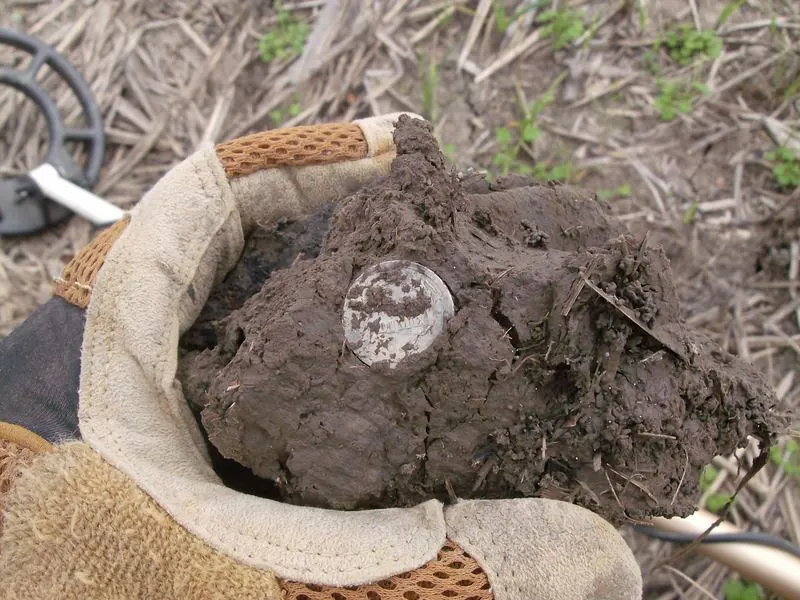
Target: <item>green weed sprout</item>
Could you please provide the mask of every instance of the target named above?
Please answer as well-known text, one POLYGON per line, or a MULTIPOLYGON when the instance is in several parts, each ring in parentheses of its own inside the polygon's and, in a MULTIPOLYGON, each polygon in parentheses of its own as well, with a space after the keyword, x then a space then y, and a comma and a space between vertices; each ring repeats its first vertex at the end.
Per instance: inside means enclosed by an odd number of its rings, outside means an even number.
POLYGON ((541 32, 542 37, 552 37, 552 44, 554 49, 559 50, 563 48, 583 35, 585 28, 583 17, 580 13, 574 11, 564 10, 549 10, 541 13, 537 18, 537 22, 543 25, 541 32))
POLYGON ((548 161, 543 163, 538 163, 534 166, 533 173, 533 177, 538 181, 544 182, 549 181, 557 181, 566 182, 573 176, 574 167, 571 162, 557 163, 551 165, 548 161))
POLYGON ((625 199, 630 197, 632 193, 632 188, 630 184, 626 183, 614 189, 600 189, 597 193, 598 198, 602 200, 625 199))
POLYGON ((276 108, 269 113, 270 119, 274 127, 281 126, 287 118, 292 118, 296 117, 301 113, 303 108, 299 100, 294 100, 285 110, 281 108, 276 108))
POLYGON ((505 10, 505 6, 503 0, 495 0, 493 3, 493 11, 495 19, 495 25, 498 32, 504 34, 508 28, 512 20, 507 14, 505 10))
POLYGON ((438 84, 438 69, 437 65, 434 61, 430 61, 424 71, 421 82, 422 100, 422 115, 433 123, 437 122, 437 114, 436 100, 438 84))
POLYGON ((763 600, 764 596, 762 588, 756 584, 751 582, 747 582, 737 579, 731 579, 726 582, 723 590, 724 600, 763 600))
POLYGON ((683 66, 691 64, 699 57, 715 59, 720 55, 722 48, 722 40, 714 31, 698 31, 685 23, 677 30, 671 31, 666 34, 664 42, 670 57, 683 66))
MULTIPOLYGON (((732 494, 722 493, 711 493, 706 500, 706 508, 713 513, 718 514, 732 498, 732 494)), ((702 493, 707 492, 711 487, 713 483, 716 479, 719 473, 717 469, 711 465, 706 465, 700 475, 699 488, 702 493)))
POLYGON ((770 449, 770 458, 774 464, 783 468, 784 472, 788 475, 796 478, 800 478, 800 445, 795 439, 791 439, 786 442, 784 449, 778 446, 772 446, 770 449))
POLYGON ((534 174, 533 170, 530 165, 519 159, 519 153, 523 145, 530 144, 540 137, 541 131, 537 124, 537 120, 546 107, 555 101, 555 87, 561 80, 557 79, 553 85, 527 107, 523 107, 524 111, 523 116, 514 128, 504 127, 498 128, 495 132, 495 139, 498 149, 493 158, 493 163, 500 173, 504 175, 513 172, 523 175, 530 175, 534 174))
POLYGON ((683 114, 691 112, 694 100, 699 94, 707 95, 709 92, 707 86, 699 82, 657 80, 657 84, 659 88, 659 94, 654 101, 654 106, 663 120, 668 121, 672 120, 679 114, 683 114))
POLYGON ((795 154, 792 148, 786 147, 778 147, 773 151, 766 154, 766 159, 771 163, 772 171, 776 181, 780 187, 791 189, 796 188, 800 186, 800 159, 795 154))
POLYGON ((303 50, 308 34, 308 24, 298 20, 288 11, 283 8, 278 8, 277 22, 272 30, 264 34, 259 41, 259 54, 262 61, 268 63, 274 60, 284 60, 299 55, 303 50))

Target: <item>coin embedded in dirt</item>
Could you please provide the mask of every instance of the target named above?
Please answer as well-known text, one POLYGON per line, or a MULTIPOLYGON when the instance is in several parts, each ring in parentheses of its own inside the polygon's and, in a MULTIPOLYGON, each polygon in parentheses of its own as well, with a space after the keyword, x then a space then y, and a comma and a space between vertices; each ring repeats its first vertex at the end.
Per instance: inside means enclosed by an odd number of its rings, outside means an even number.
POLYGON ((346 340, 351 350, 367 365, 384 362, 395 368, 406 356, 417 354, 427 349, 444 330, 447 320, 454 315, 454 306, 452 298, 444 282, 432 271, 423 265, 408 261, 385 261, 364 270, 351 285, 345 299, 343 314, 343 324, 346 340))

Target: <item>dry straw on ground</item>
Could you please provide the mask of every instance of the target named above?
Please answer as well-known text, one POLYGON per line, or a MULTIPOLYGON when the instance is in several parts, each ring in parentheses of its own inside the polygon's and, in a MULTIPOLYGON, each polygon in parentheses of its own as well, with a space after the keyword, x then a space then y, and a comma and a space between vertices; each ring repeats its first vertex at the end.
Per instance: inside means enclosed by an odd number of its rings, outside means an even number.
MULTIPOLYGON (((279 12, 262 1, 188 0, 167 3, 143 0, 0 0, 0 24, 35 35, 64 53, 88 79, 104 115, 109 147, 97 192, 127 208, 170 167, 205 141, 218 141, 273 126, 338 120, 397 110, 412 110, 430 117, 447 152, 460 167, 490 167, 505 150, 497 130, 522 131, 523 109, 552 89, 554 98, 535 114, 536 137, 516 149, 522 163, 539 163, 538 176, 560 175, 610 197, 616 213, 637 233, 649 228, 651 243, 663 244, 672 259, 687 319, 729 350, 757 364, 777 389, 783 413, 795 414, 800 398, 800 232, 800 189, 777 186, 765 154, 780 144, 800 148, 800 6, 792 0, 750 1, 649 0, 605 1, 396 0, 392 2, 299 0, 282 4, 291 18, 308 23, 310 32, 302 56, 264 62, 257 56, 260 36, 283 26, 279 12), (697 30, 715 30, 723 43, 720 54, 683 66, 653 45, 682 22, 697 30), (540 16, 548 8, 579 13, 586 27, 557 50, 540 16), (665 82, 700 83, 691 94, 691 109, 664 121, 655 107, 664 102, 665 82)), ((0 240, 0 335, 6 334, 50 295, 52 278, 94 232, 78 218, 36 237, 0 240)), ((730 516, 742 527, 768 531, 800 543, 798 477, 773 463, 746 485, 730 516)), ((45 138, 44 122, 20 94, 0 88, 0 177, 37 164, 45 138)), ((722 567, 696 558, 648 574, 646 598, 721 598, 724 584, 733 576, 722 567)), ((631 533, 629 537, 645 569, 669 553, 672 547, 631 533)), ((718 458, 718 474, 707 494, 731 491, 739 473, 735 458, 718 458)), ((40 76, 44 86, 55 91, 65 118, 76 125, 77 105, 46 69, 40 76)), ((13 64, 21 56, 1 47, 0 62, 13 64)), ((754 452, 743 452, 745 465, 754 452)))

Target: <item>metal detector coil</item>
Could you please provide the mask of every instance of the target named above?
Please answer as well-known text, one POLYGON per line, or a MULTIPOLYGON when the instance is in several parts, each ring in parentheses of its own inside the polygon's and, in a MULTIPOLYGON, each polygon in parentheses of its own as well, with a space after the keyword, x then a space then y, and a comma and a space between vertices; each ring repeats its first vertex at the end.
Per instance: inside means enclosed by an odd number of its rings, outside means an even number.
POLYGON ((87 191, 97 182, 105 151, 105 136, 101 113, 87 83, 76 69, 61 55, 41 41, 13 30, 0 28, 0 45, 8 45, 33 55, 30 64, 22 69, 0 66, 0 84, 8 85, 20 91, 33 101, 44 114, 47 123, 49 142, 45 162, 26 174, 7 179, 0 180, 0 235, 31 234, 56 224, 75 212, 89 219, 96 225, 110 224, 122 217, 123 211, 87 191), (35 79, 38 72, 45 64, 61 77, 77 97, 85 118, 86 126, 82 128, 69 128, 65 126, 56 104, 35 79), (85 165, 81 167, 75 163, 66 147, 66 143, 79 143, 86 145, 88 154, 85 165))

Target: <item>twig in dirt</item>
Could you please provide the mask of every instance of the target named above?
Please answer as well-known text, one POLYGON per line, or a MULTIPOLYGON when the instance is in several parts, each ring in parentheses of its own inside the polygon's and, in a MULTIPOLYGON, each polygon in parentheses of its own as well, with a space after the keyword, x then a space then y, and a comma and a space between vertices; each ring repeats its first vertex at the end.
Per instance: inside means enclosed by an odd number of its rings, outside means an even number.
MULTIPOLYGON (((712 600, 716 600, 716 596, 715 596, 708 590, 702 586, 696 581, 681 571, 669 565, 665 565, 665 568, 672 573, 680 577, 687 582, 693 587, 702 593, 706 597, 712 600)), ((683 593, 681 590, 681 596, 683 593)))
POLYGON ((474 495, 482 486, 486 478, 492 469, 498 462, 498 458, 494 455, 492 455, 484 463, 479 471, 475 482, 470 491, 470 496, 474 495))
POLYGON ((776 144, 780 146, 788 146, 796 151, 800 151, 800 134, 796 133, 792 129, 782 122, 772 117, 761 117, 761 122, 766 131, 776 144))
POLYGON ((578 479, 574 481, 576 481, 581 488, 592 500, 598 507, 601 503, 600 500, 596 493, 584 482, 578 479))
POLYGON ((403 13, 404 8, 408 5, 410 0, 396 0, 394 4, 390 10, 385 14, 382 20, 382 23, 387 25, 391 23, 397 17, 403 13))
POLYGON ((520 361, 519 362, 513 370, 511 375, 515 375, 523 365, 527 362, 532 359, 535 359, 536 355, 532 354, 525 357, 520 361))
POLYGON ((687 0, 690 6, 693 19, 696 30, 700 32, 704 29, 701 21, 700 16, 695 0, 687 0))
POLYGON ((572 42, 572 46, 576 48, 581 48, 589 38, 594 36, 597 31, 603 27, 609 22, 621 11, 630 5, 628 0, 621 0, 612 10, 590 26, 586 30, 582 35, 572 42))
POLYGON ((643 236, 642 240, 637 250, 635 259, 632 268, 632 273, 636 272, 641 264, 645 254, 649 237, 649 230, 647 230, 643 236))
POLYGON ((652 181, 652 173, 637 159, 631 156, 626 156, 626 158, 631 165, 638 173, 651 193, 661 214, 668 219, 669 216, 666 207, 660 193, 656 188, 652 181))
POLYGON ((732 24, 719 33, 725 35, 745 30, 760 29, 766 27, 775 28, 800 29, 800 23, 792 22, 791 19, 780 17, 781 18, 763 19, 737 24, 732 24))
POLYGON ((434 31, 448 18, 455 12, 455 5, 451 5, 446 8, 437 16, 432 19, 409 39, 409 45, 413 47, 414 46, 425 39, 434 31))
POLYGON ((638 362, 641 364, 644 364, 654 360, 660 360, 665 355, 665 351, 663 349, 655 352, 651 354, 638 362))
POLYGON ((424 3, 421 7, 407 11, 404 15, 405 19, 409 21, 415 21, 436 13, 449 7, 459 8, 468 2, 468 0, 441 0, 443 1, 432 3, 424 3))
POLYGON ((221 128, 233 98, 234 94, 234 88, 229 88, 218 97, 201 139, 201 143, 212 143, 216 142, 221 128))
MULTIPOLYGON (((794 240, 790 245, 790 262, 788 276, 788 281, 797 281, 800 270, 800 242, 794 240)), ((799 297, 798 296, 796 288, 789 288, 789 296, 795 300, 799 297)), ((800 328, 800 308, 799 306, 795 313, 798 326, 800 328)))
POLYGON ((458 70, 462 70, 477 39, 489 12, 493 4, 493 0, 481 0, 477 8, 468 32, 463 46, 458 58, 457 65, 458 70))
POLYGON ((782 345, 791 348, 800 358, 800 336, 790 336, 783 331, 778 325, 768 325, 764 327, 775 334, 774 336, 758 336, 763 340, 766 338, 777 338, 772 342, 778 345, 782 345))
MULTIPOLYGON (((509 49, 499 57, 474 78, 477 85, 490 77, 496 72, 533 47, 540 39, 540 30, 537 29, 526 37, 520 44, 509 49)), ((536 50, 543 48, 548 44, 544 41, 536 50)))
POLYGON ((608 475, 607 471, 604 467, 603 472, 608 484, 608 486, 615 500, 622 512, 625 517, 632 521, 635 521, 628 515, 624 506, 621 502, 608 475))
POLYGON ((800 298, 795 298, 795 300, 788 302, 774 312, 765 320, 765 327, 776 326, 779 322, 792 313, 800 310, 800 298))
POLYGON ((452 504, 457 504, 459 500, 457 495, 449 479, 445 477, 445 486, 449 499, 452 504))
POLYGON ((696 107, 706 103, 757 74, 763 72, 767 67, 780 60, 787 54, 795 50, 790 47, 778 53, 771 56, 752 68, 740 73, 712 91, 709 95, 701 97, 696 103, 696 107))
POLYGON ((569 109, 581 107, 609 94, 615 93, 635 81, 639 76, 639 74, 632 74, 617 81, 609 85, 603 89, 592 93, 573 103, 568 106, 569 109))
POLYGON ((670 503, 670 506, 673 506, 676 500, 682 486, 688 469, 689 461, 688 451, 682 446, 685 456, 685 462, 684 467, 679 483, 673 496, 670 503))
POLYGON ((642 484, 638 482, 631 476, 626 476, 621 473, 610 467, 606 467, 609 470, 647 495, 652 501, 658 505, 658 501, 652 493, 642 484))
POLYGON ((416 60, 415 56, 407 49, 401 46, 384 30, 378 30, 375 34, 375 38, 379 41, 391 52, 397 55, 410 60, 416 60))
POLYGON ((795 505, 795 500, 792 494, 784 494, 780 499, 780 504, 781 512, 784 516, 784 521, 790 525, 792 534, 792 538, 795 543, 800 542, 800 513, 795 505))
POLYGON ((650 432, 636 432, 635 435, 643 437, 649 437, 653 438, 662 439, 676 440, 678 439, 674 436, 666 434, 662 434, 650 432))
POLYGON ((607 294, 582 274, 580 276, 586 285, 615 308, 639 328, 672 352, 686 363, 690 362, 685 352, 681 349, 671 340, 664 335, 658 333, 646 325, 640 320, 636 316, 629 308, 618 303, 615 298, 607 294))
POLYGON ((584 287, 586 284, 584 279, 592 275, 599 261, 599 257, 594 256, 582 270, 579 275, 573 283, 570 293, 563 305, 561 313, 563 317, 567 317, 584 287))
POLYGON ((733 185, 735 208, 736 218, 740 220, 745 220, 744 207, 742 200, 742 183, 744 168, 744 163, 740 161, 736 165, 734 169, 734 187, 733 185))
POLYGON ((497 283, 499 280, 506 276, 514 270, 514 267, 509 267, 503 271, 491 280, 489 281, 489 285, 490 287, 497 283))

